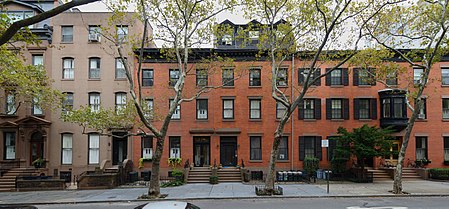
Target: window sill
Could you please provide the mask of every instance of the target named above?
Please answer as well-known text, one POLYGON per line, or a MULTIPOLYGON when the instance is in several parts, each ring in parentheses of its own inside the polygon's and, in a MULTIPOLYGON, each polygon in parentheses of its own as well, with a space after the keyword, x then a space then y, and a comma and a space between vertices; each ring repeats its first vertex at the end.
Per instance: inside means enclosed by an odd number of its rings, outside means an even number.
POLYGON ((33 116, 41 118, 45 117, 45 115, 43 114, 32 114, 33 116))
POLYGON ((60 44, 73 44, 75 42, 71 41, 73 42, 65 42, 61 41, 60 44))
POLYGON ((113 80, 118 81, 127 81, 127 79, 125 78, 116 78, 113 80))
POLYGON ((444 118, 443 117, 442 122, 449 122, 449 118, 444 118))
POLYGON ((288 163, 291 161, 289 160, 276 160, 276 163, 288 163))
POLYGON ((180 119, 173 119, 172 117, 171 121, 174 122, 178 122, 182 120, 180 119))
POLYGON ((449 88, 449 84, 442 84, 441 87, 445 88, 449 88))
POLYGON ((264 161, 262 160, 249 160, 249 163, 261 163, 264 161))
POLYGON ((290 86, 286 85, 288 86, 276 86, 279 88, 288 88, 290 86))
POLYGON ((249 119, 250 122, 262 122, 262 119, 249 119))
MULTIPOLYGON (((393 84, 395 85, 385 85, 385 87, 393 88, 397 88, 398 86, 398 84, 393 84)), ((448 87, 449 87, 449 86, 448 85, 448 87)))
POLYGON ((250 88, 254 88, 259 89, 257 88, 262 88, 262 86, 247 86, 250 88))
POLYGON ((101 44, 101 41, 88 41, 88 44, 101 44))
POLYGON ((207 119, 196 119, 196 122, 209 122, 209 120, 207 119))
POLYGON ((343 85, 330 85, 331 88, 342 88, 345 86, 343 85))
POLYGON ((16 114, 0 114, 0 117, 5 118, 16 118, 19 116, 16 114))
POLYGON ((222 86, 222 88, 227 89, 234 89, 236 87, 234 86, 222 86))
POLYGON ((428 122, 428 120, 426 119, 416 119, 416 122, 428 122))
POLYGON ((304 122, 315 122, 318 120, 316 119, 303 119, 304 122))
POLYGON ((92 79, 88 79, 88 81, 101 81, 101 79, 99 78, 96 78, 92 79))
POLYGON ((235 122, 235 119, 224 119, 221 121, 226 122, 235 122))
POLYGON ((371 119, 359 119, 359 121, 366 122, 374 121, 371 119))
POLYGON ((142 86, 142 89, 152 89, 154 87, 152 86, 142 86))
POLYGON ((339 122, 346 121, 344 119, 329 119, 333 122, 339 122))
POLYGON ((373 86, 371 85, 358 85, 359 88, 370 88, 373 86))
POLYGON ((63 79, 65 78, 61 79, 61 81, 74 81, 76 79, 63 79))

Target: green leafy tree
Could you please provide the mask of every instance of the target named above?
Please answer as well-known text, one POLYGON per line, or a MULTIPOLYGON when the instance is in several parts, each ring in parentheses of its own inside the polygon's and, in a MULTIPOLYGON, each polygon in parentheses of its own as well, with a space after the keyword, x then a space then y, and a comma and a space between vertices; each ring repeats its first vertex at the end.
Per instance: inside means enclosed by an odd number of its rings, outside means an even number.
POLYGON ((391 154, 390 147, 391 149, 391 141, 392 137, 390 136, 391 130, 378 128, 374 126, 369 126, 365 123, 362 127, 358 128, 354 128, 352 132, 350 132, 346 129, 342 127, 338 127, 338 134, 340 135, 337 140, 340 146, 336 147, 337 152, 345 156, 349 156, 349 154, 356 157, 357 164, 363 171, 365 168, 365 159, 371 159, 375 157, 381 157, 386 156, 391 154))
POLYGON ((402 194, 402 170, 404 163, 405 156, 414 125, 420 111, 424 104, 423 93, 428 83, 435 79, 429 78, 430 73, 435 63, 441 60, 442 55, 447 55, 448 51, 448 35, 447 33, 449 25, 449 4, 447 0, 435 1, 420 0, 416 1, 405 1, 406 3, 399 5, 395 5, 380 13, 378 17, 371 20, 365 25, 367 33, 384 49, 386 49, 398 56, 411 67, 424 69, 418 83, 414 83, 413 79, 409 79, 407 104, 412 113, 411 117, 409 118, 400 150, 394 178, 393 191, 396 194, 402 194), (405 48, 411 50, 401 50, 405 48))

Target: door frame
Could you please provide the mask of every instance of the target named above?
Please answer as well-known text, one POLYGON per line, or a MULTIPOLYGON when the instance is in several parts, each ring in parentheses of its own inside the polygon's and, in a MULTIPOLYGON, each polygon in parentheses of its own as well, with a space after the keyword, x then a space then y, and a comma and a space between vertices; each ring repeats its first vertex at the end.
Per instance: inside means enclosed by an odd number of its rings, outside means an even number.
MULTIPOLYGON (((193 136, 193 161, 194 167, 205 167, 204 162, 201 162, 202 165, 198 166, 196 166, 195 159, 195 157, 197 153, 196 149, 196 145, 200 145, 201 146, 200 150, 202 150, 199 152, 203 152, 202 147, 202 145, 207 145, 208 153, 209 155, 207 156, 209 161, 209 166, 211 163, 211 157, 210 138, 212 137, 208 136, 193 136), (206 139, 203 143, 203 141, 198 141, 195 139, 206 139), (206 141, 207 140, 207 143, 206 141)), ((204 155, 204 153, 201 153, 201 155, 204 155)))
MULTIPOLYGON (((39 155, 40 153, 40 158, 44 159, 45 157, 45 142, 43 134, 40 132, 39 131, 32 133, 30 136, 29 148, 30 148, 29 152, 30 154, 29 159, 30 157, 30 164, 31 166, 34 161, 35 160, 39 158, 33 159, 33 145, 36 144, 37 151, 36 154, 39 155), (36 134, 40 134, 40 138, 34 138, 35 133, 36 134)), ((16 143, 17 145, 17 142, 16 143)), ((16 154, 17 156, 17 153, 16 154)))
MULTIPOLYGON (((114 154, 117 148, 118 149, 120 148, 119 144, 122 144, 119 142, 123 142, 124 146, 123 145, 123 150, 126 155, 122 155, 127 157, 122 160, 125 160, 128 156, 128 137, 126 137, 122 138, 113 136, 112 139, 112 160, 112 165, 117 165, 123 162, 119 162, 119 156, 114 154), (118 162, 115 162, 116 161, 118 162)), ((112 134, 114 135, 124 135, 127 133, 125 132, 119 132, 117 133, 112 134)))
POLYGON ((238 155, 237 151, 238 145, 237 140, 237 136, 221 136, 220 139, 220 164, 224 166, 237 166, 238 162, 238 155), (232 160, 234 162, 230 162, 231 165, 224 165, 224 164, 226 161, 224 154, 224 147, 229 147, 229 145, 232 145, 234 148, 234 153, 235 153, 232 160))

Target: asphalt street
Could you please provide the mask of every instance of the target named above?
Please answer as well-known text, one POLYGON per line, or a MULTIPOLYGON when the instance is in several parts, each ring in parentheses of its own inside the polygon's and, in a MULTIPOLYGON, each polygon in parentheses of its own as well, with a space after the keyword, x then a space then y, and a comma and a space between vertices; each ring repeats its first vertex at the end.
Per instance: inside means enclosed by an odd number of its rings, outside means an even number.
MULTIPOLYGON (((449 197, 383 197, 381 198, 287 198, 283 199, 279 198, 271 199, 255 199, 239 200, 235 199, 227 200, 195 200, 190 202, 204 209, 445 209, 449 208, 449 197)), ((118 203, 101 203, 79 204, 64 204, 42 205, 36 205, 40 209, 54 209, 58 208, 71 209, 131 209, 137 206, 146 203, 144 202, 122 202, 118 203)))

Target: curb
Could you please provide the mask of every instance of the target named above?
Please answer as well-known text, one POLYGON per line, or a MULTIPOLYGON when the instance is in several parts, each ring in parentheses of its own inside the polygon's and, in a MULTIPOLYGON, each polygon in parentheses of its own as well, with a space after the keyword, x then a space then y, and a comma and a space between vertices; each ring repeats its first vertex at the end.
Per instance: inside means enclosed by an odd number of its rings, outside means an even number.
POLYGON ((372 194, 368 195, 359 195, 355 196, 351 195, 314 195, 304 196, 266 196, 244 197, 212 197, 190 198, 175 198, 153 199, 143 199, 121 200, 107 200, 85 201, 77 201, 43 202, 15 203, 0 203, 0 205, 9 205, 13 206, 22 205, 47 205, 70 204, 81 204, 104 203, 121 203, 142 202, 165 201, 165 200, 176 201, 192 201, 199 200, 197 201, 208 200, 239 200, 262 199, 292 199, 296 198, 300 199, 305 198, 311 199, 332 198, 399 198, 422 197, 449 197, 449 194, 405 194, 401 195, 387 194, 372 194))

